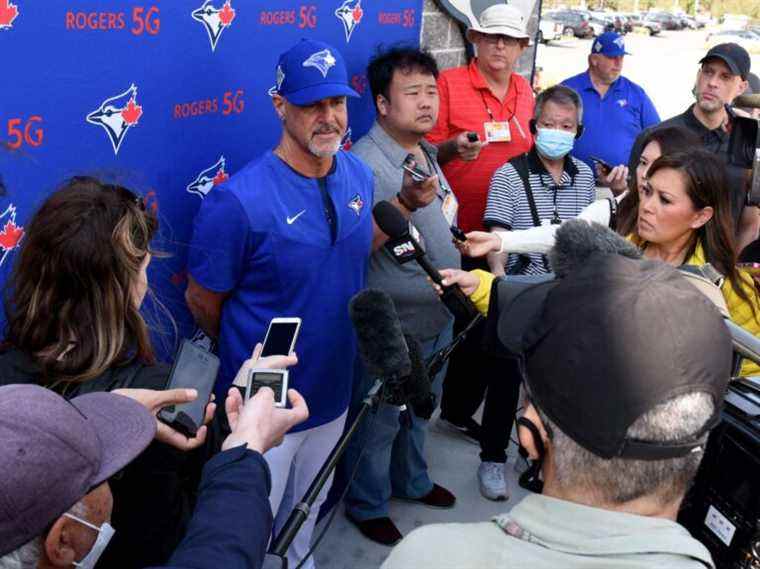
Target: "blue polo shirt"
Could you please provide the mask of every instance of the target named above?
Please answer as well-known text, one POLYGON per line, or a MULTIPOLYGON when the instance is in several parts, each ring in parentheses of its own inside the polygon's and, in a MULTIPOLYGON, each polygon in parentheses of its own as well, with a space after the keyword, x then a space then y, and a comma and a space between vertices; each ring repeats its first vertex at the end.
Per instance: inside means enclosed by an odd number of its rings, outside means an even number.
POLYGON ((587 71, 563 81, 562 84, 571 87, 579 93, 583 102, 583 117, 584 131, 581 137, 576 140, 572 154, 586 163, 595 172, 592 156, 600 158, 611 165, 628 164, 630 153, 637 135, 648 126, 659 123, 660 118, 653 104, 642 87, 622 76, 613 83, 602 98, 594 88, 587 71))
POLYGON ((332 171, 321 181, 299 175, 271 151, 250 163, 223 185, 213 189, 205 199, 196 218, 188 263, 189 272, 200 285, 212 291, 230 293, 222 307, 219 347, 221 365, 216 387, 217 397, 223 397, 243 361, 249 357, 256 343, 263 341, 269 321, 275 317, 302 317, 302 326, 295 348, 300 362, 290 372, 290 386, 304 395, 310 410, 309 420, 293 429, 298 431, 324 424, 340 416, 347 409, 353 377, 353 363, 356 353, 355 335, 348 314, 348 302, 365 284, 372 239, 373 176, 370 169, 356 157, 341 151, 336 156, 332 171))

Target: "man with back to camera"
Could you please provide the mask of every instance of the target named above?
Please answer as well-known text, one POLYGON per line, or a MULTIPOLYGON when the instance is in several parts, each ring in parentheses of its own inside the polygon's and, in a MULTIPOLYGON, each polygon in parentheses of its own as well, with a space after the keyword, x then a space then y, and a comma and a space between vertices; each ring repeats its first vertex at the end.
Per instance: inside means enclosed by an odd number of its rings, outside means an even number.
MULTIPOLYGON (((744 48, 734 43, 725 43, 713 46, 699 62, 700 66, 693 91, 696 101, 685 112, 664 121, 657 126, 678 126, 687 128, 698 136, 706 149, 721 157, 727 165, 727 175, 730 186, 733 221, 736 225, 737 252, 756 239, 760 225, 757 207, 746 206, 747 170, 730 162, 729 146, 732 126, 735 120, 735 115, 729 106, 733 100, 747 89, 751 63, 750 56, 744 48)), ((637 167, 642 150, 641 145, 645 132, 639 135, 631 153, 628 169, 637 167)))
POLYGON ((541 307, 521 334, 528 402, 524 417, 531 428, 520 427, 520 440, 533 460, 542 461, 543 493, 528 495, 509 512, 484 523, 428 525, 414 531, 393 550, 382 569, 462 567, 562 569, 715 568, 708 550, 675 521, 683 497, 698 469, 710 429, 717 424, 732 365, 732 341, 718 311, 690 282, 664 263, 598 253, 544 294, 541 307))
MULTIPOLYGON (((28 384, 0 387, 0 529, 0 569, 45 569, 74 566, 93 569, 116 530, 109 525, 113 501, 107 480, 136 458, 154 438, 174 445, 185 438, 153 418, 162 406, 190 401, 198 395, 190 390, 155 391, 139 389, 92 393, 66 400, 49 389, 28 384)), ((307 405, 294 390, 288 394, 293 409, 275 409, 273 392, 265 387, 244 405, 239 391, 233 388, 225 401, 231 432, 222 445, 222 451, 205 464, 196 507, 185 536, 166 566, 170 568, 256 568, 262 565, 273 521, 267 495, 270 484, 268 468, 261 455, 279 443, 287 430, 308 417, 307 405)))
MULTIPOLYGON (((518 59, 530 42, 526 29, 528 19, 514 6, 496 3, 480 13, 478 24, 467 30, 467 39, 475 48, 476 56, 468 65, 443 71, 438 78, 440 109, 435 128, 427 135, 427 139, 438 146, 438 161, 459 202, 458 225, 465 232, 481 229, 490 181, 495 170, 512 158, 530 150, 533 140, 529 127, 534 105, 532 86, 515 69, 518 59), (479 136, 476 142, 468 141, 468 132, 479 136)), ((491 384, 486 380, 495 376, 502 362, 486 353, 481 348, 482 327, 476 327, 450 358, 441 401, 441 415, 436 424, 477 444, 485 438, 501 449, 497 456, 486 460, 499 459, 507 446, 512 425, 509 414, 500 411, 504 405, 510 406, 510 394, 501 392, 506 383, 491 384), (472 417, 486 396, 482 426, 472 417)), ((487 268, 484 260, 461 257, 464 269, 487 268)), ((497 486, 487 493, 504 499, 505 493, 497 478, 497 486)), ((485 472, 479 483, 491 486, 492 478, 485 472)), ((455 335, 469 323, 456 321, 455 335)))
MULTIPOLYGON (((433 266, 459 265, 459 255, 452 243, 449 227, 456 222, 457 202, 437 163, 435 147, 423 138, 435 124, 438 112, 437 64, 430 54, 415 48, 396 47, 380 52, 369 62, 367 73, 377 112, 377 119, 371 130, 351 147, 373 170, 375 187, 374 202, 389 201, 408 220, 433 266), (415 182, 402 166, 411 153, 418 168, 428 176, 425 181, 415 182)), ((400 417, 400 407, 381 403, 374 417, 365 421, 360 430, 365 431, 371 422, 372 431, 355 433, 343 461, 349 474, 364 448, 360 466, 346 496, 346 515, 367 538, 384 545, 393 545, 403 537, 389 516, 388 503, 391 495, 432 507, 451 508, 456 501, 452 493, 430 480, 424 453, 427 420, 418 417, 411 407, 400 417)), ((392 299, 404 331, 420 342, 424 360, 451 342, 453 317, 428 284, 427 275, 417 263, 399 264, 383 246, 388 237, 377 228, 368 276, 368 286, 387 292, 392 299)), ((351 410, 358 409, 375 379, 364 373, 356 373, 351 410)), ((445 367, 432 380, 433 392, 439 397, 445 367)))
POLYGON ((660 122, 660 118, 652 102, 642 87, 622 75, 624 57, 631 54, 625 51, 624 37, 616 32, 605 32, 593 41, 586 71, 564 80, 562 84, 572 88, 581 96, 584 109, 584 133, 574 144, 573 155, 583 161, 596 173, 600 185, 608 186, 616 193, 625 191, 628 172, 626 167, 633 144, 641 131, 660 122), (614 168, 609 172, 604 172, 601 166, 595 165, 593 157, 599 158, 614 168))
MULTIPOLYGON (((250 347, 263 338, 271 317, 302 317, 301 331, 296 346, 301 364, 290 373, 291 383, 305 398, 311 410, 311 418, 286 436, 284 443, 265 457, 272 472, 273 487, 270 496, 277 534, 296 502, 304 493, 343 431, 353 377, 356 342, 347 307, 350 298, 364 287, 373 231, 371 209, 373 186, 371 170, 356 157, 339 149, 347 127, 347 97, 359 96, 349 87, 343 56, 333 47, 320 41, 303 40, 281 55, 276 71, 276 85, 271 91, 274 108, 284 127, 278 146, 253 161, 206 197, 195 221, 194 236, 189 255, 189 283, 186 298, 196 321, 207 334, 218 339, 221 364, 217 391, 226 389, 242 361, 250 356, 250 347)), ((296 566, 306 555, 319 508, 329 487, 327 483, 287 554, 290 564, 296 566)), ((312 568, 314 562, 310 557, 303 567, 312 568)))

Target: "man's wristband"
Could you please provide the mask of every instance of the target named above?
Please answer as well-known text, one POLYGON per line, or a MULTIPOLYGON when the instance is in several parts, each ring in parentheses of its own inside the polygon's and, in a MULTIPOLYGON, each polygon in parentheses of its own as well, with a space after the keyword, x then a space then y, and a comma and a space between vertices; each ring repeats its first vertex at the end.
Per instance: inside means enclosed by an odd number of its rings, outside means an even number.
POLYGON ((411 213, 415 212, 417 209, 416 207, 410 206, 402 196, 401 191, 397 192, 397 198, 400 204, 411 213))

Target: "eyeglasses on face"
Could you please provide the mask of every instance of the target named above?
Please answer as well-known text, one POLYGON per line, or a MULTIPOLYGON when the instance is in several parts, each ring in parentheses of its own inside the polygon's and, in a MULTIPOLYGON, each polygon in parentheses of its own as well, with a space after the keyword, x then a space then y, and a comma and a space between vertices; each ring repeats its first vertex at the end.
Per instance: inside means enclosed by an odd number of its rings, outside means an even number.
POLYGON ((507 47, 519 44, 520 43, 520 39, 512 37, 502 34, 480 34, 484 42, 489 45, 496 46, 500 43, 503 43, 507 47))

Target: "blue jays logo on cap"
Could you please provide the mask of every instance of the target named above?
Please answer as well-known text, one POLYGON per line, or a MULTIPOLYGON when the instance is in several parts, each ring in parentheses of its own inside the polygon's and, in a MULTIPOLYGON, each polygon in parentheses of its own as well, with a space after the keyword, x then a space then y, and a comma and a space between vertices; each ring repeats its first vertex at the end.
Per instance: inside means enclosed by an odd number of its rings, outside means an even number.
POLYGON ((333 47, 323 42, 303 39, 280 56, 276 72, 276 85, 269 90, 269 94, 283 96, 289 103, 299 106, 306 106, 328 98, 344 96, 360 97, 349 85, 347 69, 341 53, 333 47))
POLYGON ((625 49, 624 38, 620 35, 614 32, 606 32, 596 38, 592 45, 592 53, 612 57, 616 57, 626 55, 630 55, 625 49))
POLYGON ((307 67, 312 66, 317 68, 322 74, 325 79, 331 67, 335 66, 336 60, 331 53, 329 49, 324 49, 307 57, 309 58, 302 63, 303 67, 307 67))

